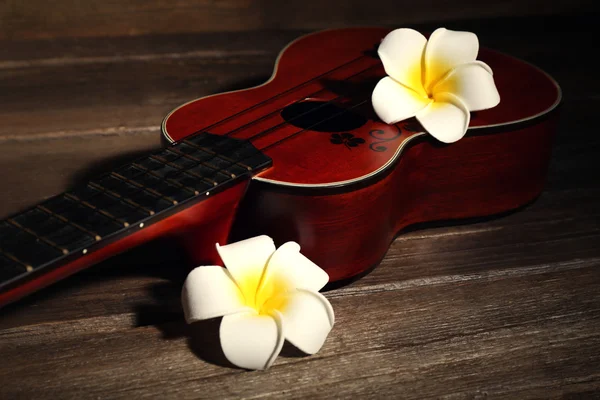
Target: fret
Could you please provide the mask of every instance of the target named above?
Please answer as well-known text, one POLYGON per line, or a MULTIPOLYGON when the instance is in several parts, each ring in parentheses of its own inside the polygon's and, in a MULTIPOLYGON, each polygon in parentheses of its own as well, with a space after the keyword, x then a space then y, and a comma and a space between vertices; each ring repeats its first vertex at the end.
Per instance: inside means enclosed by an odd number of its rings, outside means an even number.
POLYGON ((206 166, 202 164, 198 164, 190 169, 186 172, 197 174, 196 175, 209 179, 215 183, 215 186, 219 184, 223 183, 232 179, 232 177, 212 168, 206 166))
MULTIPOLYGON (((249 171, 260 168, 265 167, 269 164, 270 160, 266 157, 258 150, 248 142, 239 142, 237 146, 229 146, 226 152, 219 154, 219 157, 223 158, 233 163, 238 164, 249 171)), ((207 141, 202 139, 203 135, 200 135, 184 140, 183 143, 203 151, 211 151, 201 146, 207 141)))
POLYGON ((42 205, 38 205, 37 208, 43 211, 49 215, 85 233, 90 235, 94 237, 95 241, 101 241, 101 236, 92 231, 90 231, 82 226, 74 222, 63 216, 58 214, 47 208, 42 205))
POLYGON ((27 266, 18 262, 18 261, 11 258, 0 251, 0 283, 4 282, 17 277, 31 271, 32 269, 31 267, 27 268, 27 266))
POLYGON ((34 208, 12 218, 22 226, 32 231, 37 235, 42 237, 56 244, 57 246, 70 252, 77 250, 82 247, 88 246, 96 241, 93 236, 45 212, 38 208, 34 208))
POLYGON ((192 143, 203 148, 209 149, 213 152, 218 152, 224 148, 226 150, 237 146, 241 143, 247 143, 251 145, 250 142, 218 135, 202 133, 185 139, 183 142, 188 143, 192 143))
POLYGON ((110 213, 95 206, 86 201, 81 199, 74 195, 70 193, 65 193, 65 196, 71 200, 77 202, 82 205, 111 219, 117 223, 121 224, 125 227, 129 227, 129 223, 120 219, 116 217, 110 213))
POLYGON ((130 199, 124 197, 119 194, 104 187, 98 184, 93 182, 88 182, 88 186, 101 192, 119 199, 126 203, 131 205, 145 212, 151 216, 156 213, 152 210, 147 208, 135 202, 130 199))
MULTIPOLYGON (((197 187, 199 184, 203 186, 201 191, 196 190, 197 194, 199 194, 213 187, 218 185, 218 182, 202 176, 192 171, 187 170, 176 164, 172 163, 165 163, 166 167, 173 168, 178 172, 171 173, 170 176, 171 176, 170 180, 177 179, 182 183, 187 182, 190 186, 197 187)), ((196 165, 194 162, 191 166, 196 165)))
POLYGON ((96 237, 86 232, 83 232, 75 227, 67 224, 68 225, 63 226, 58 229, 48 233, 46 237, 54 242, 61 247, 66 248, 69 252, 73 252, 91 245, 97 241, 96 237))
MULTIPOLYGON (((185 171, 208 180, 212 182, 216 186, 229 180, 236 177, 235 175, 211 165, 204 161, 194 164, 189 163, 185 171)), ((211 160, 215 155, 210 155, 211 158, 206 158, 206 154, 203 150, 184 144, 186 143, 181 143, 169 149, 173 152, 177 153, 181 156, 188 156, 188 158, 196 158, 199 160, 211 160)))
POLYGON ((55 216, 64 218, 68 222, 72 223, 79 227, 84 228, 87 232, 99 237, 107 236, 119 230, 123 226, 115 222, 111 219, 63 195, 61 195, 42 203, 43 209, 50 211, 55 216))
MULTIPOLYGON (((191 171, 190 168, 198 164, 192 160, 183 163, 176 161, 182 159, 179 157, 172 161, 163 161, 160 156, 152 154, 151 163, 156 164, 157 161, 166 166, 169 170, 166 176, 170 176, 170 178, 162 178, 165 179, 174 180, 178 179, 182 184, 187 182, 188 185, 196 188, 196 194, 203 192, 214 186, 218 185, 218 183, 211 179, 191 171), (198 192, 198 185, 202 186, 198 192), (203 182, 207 182, 209 186, 205 185, 203 182), (187 177, 191 175, 190 179, 187 177), (171 170, 175 168, 175 171, 171 170)), ((154 175, 161 176, 159 172, 157 172, 155 167, 155 171, 151 171, 154 175)))
MULTIPOLYGON (((221 166, 223 162, 228 163, 232 166, 239 168, 239 174, 243 174, 242 169, 245 172, 252 171, 252 167, 249 166, 233 158, 226 154, 222 154, 218 155, 211 152, 210 157, 217 160, 211 162, 215 165, 222 168, 221 166)), ((185 140, 183 143, 196 148, 201 151, 207 154, 207 149, 199 146, 193 142, 189 140, 185 140)), ((186 157, 190 157, 189 155, 185 154, 186 157)))
POLYGON ((61 247, 56 243, 44 237, 39 235, 34 231, 26 227, 21 225, 13 219, 6 219, 7 222, 28 233, 34 237, 37 241, 41 241, 51 246, 60 251, 65 255, 70 252, 66 249, 61 247))
POLYGON ((151 156, 137 161, 133 163, 138 167, 142 167, 146 170, 153 171, 161 176, 161 177, 166 179, 173 175, 177 174, 177 170, 169 166, 162 162, 155 159, 151 156))
POLYGON ((140 170, 139 168, 135 167, 134 163, 130 164, 128 164, 124 166, 117 168, 115 172, 129 179, 132 179, 140 175, 144 174, 144 171, 140 170))
POLYGON ((195 188, 184 185, 171 178, 164 178, 159 174, 146 168, 142 164, 133 163, 132 167, 142 172, 143 173, 135 175, 135 180, 146 186, 153 186, 157 188, 157 190, 168 195, 172 198, 178 201, 182 201, 200 193, 195 188), (187 193, 180 193, 181 190, 186 191, 187 193))
POLYGON ((184 154, 196 155, 200 158, 204 156, 205 158, 207 152, 212 158, 217 154, 213 151, 203 147, 191 145, 193 144, 188 141, 184 140, 171 148, 171 150, 174 150, 184 154))
MULTIPOLYGON (((266 167, 270 164, 271 160, 257 149, 247 140, 237 139, 206 133, 201 133, 187 138, 180 143, 195 148, 218 155, 235 163, 243 163, 249 166, 253 169, 266 167), (245 161, 251 159, 257 162, 256 166, 252 166, 245 161)), ((179 144, 175 147, 181 146, 179 144)))
MULTIPOLYGON (((227 171, 222 171, 219 167, 212 165, 212 161, 218 156, 217 154, 204 148, 197 146, 187 142, 188 141, 184 141, 171 148, 172 151, 177 153, 182 157, 184 157, 197 160, 204 165, 222 173, 222 174, 231 176, 231 173, 227 171)), ((232 178, 236 178, 233 175, 232 178)))
POLYGON ((141 190, 146 191, 158 197, 164 198, 168 201, 172 202, 174 206, 179 203, 175 200, 153 188, 144 185, 136 181, 127 178, 115 172, 111 172, 111 176, 112 175, 118 179, 119 179, 137 187, 141 190))
POLYGON ((126 226, 135 224, 151 215, 147 210, 141 209, 137 206, 126 202, 122 199, 113 196, 108 193, 95 188, 89 185, 86 185, 74 190, 68 194, 73 194, 83 201, 92 205, 98 209, 108 213, 126 226))
POLYGON ((173 154, 177 155, 178 157, 170 161, 164 159, 157 155, 152 155, 152 159, 160 161, 160 162, 179 169, 184 170, 188 169, 202 162, 200 160, 186 155, 182 153, 175 153, 176 149, 173 149, 173 154))
POLYGON ((179 152, 176 147, 171 150, 181 156, 179 158, 170 162, 184 168, 189 168, 195 165, 194 162, 199 163, 216 170, 224 171, 232 177, 230 178, 235 178, 239 175, 242 175, 248 172, 248 168, 244 166, 240 166, 230 160, 228 160, 221 156, 213 155, 209 155, 209 158, 198 158, 196 154, 187 154, 179 152))
POLYGON ((170 162, 174 160, 175 159, 179 158, 179 155, 173 152, 172 149, 175 146, 172 146, 168 148, 160 151, 156 153, 154 153, 154 156, 156 156, 160 157, 168 162, 170 162))
POLYGON ((12 259, 32 268, 38 267, 64 255, 61 251, 43 242, 36 239, 36 237, 12 224, 3 221, 0 225, 0 231, 2 231, 1 250, 4 255, 12 259))
POLYGON ((214 182, 203 178, 195 174, 186 171, 184 172, 180 171, 177 175, 172 175, 170 179, 178 182, 183 185, 188 187, 192 187, 200 194, 214 188, 215 184, 214 182))
MULTIPOLYGON (((164 179, 169 179, 176 180, 183 183, 181 178, 183 174, 181 170, 175 167, 162 163, 155 159, 148 158, 143 160, 138 161, 138 165, 151 171, 158 176, 164 179)), ((192 174, 196 179, 192 182, 196 182, 203 180, 213 186, 218 185, 218 182, 198 174, 192 172, 191 176, 192 174)), ((190 181, 188 185, 197 189, 196 185, 190 181)), ((190 174, 190 171, 185 171, 185 173, 190 174)))
POLYGON ((128 199, 137 204, 155 213, 165 210, 175 204, 173 201, 169 201, 146 190, 142 186, 132 184, 131 181, 126 181, 118 178, 112 175, 107 175, 97 181, 91 181, 101 187, 105 188, 113 193, 119 194, 122 197, 128 199))

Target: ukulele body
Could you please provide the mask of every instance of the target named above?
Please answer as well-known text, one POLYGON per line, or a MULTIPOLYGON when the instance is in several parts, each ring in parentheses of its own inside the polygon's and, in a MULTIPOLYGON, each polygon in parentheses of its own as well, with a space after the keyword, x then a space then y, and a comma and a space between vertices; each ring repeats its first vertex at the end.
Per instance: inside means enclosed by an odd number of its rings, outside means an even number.
POLYGON ((268 82, 255 88, 201 98, 175 109, 163 122, 163 132, 168 141, 179 141, 199 131, 247 139, 273 159, 273 166, 252 179, 236 211, 229 242, 266 233, 279 245, 290 240, 300 243, 303 253, 327 271, 332 282, 360 276, 380 262, 394 237, 404 228, 419 223, 493 215, 515 209, 534 200, 542 191, 551 154, 561 94, 558 85, 542 71, 522 61, 482 48, 478 58, 492 66, 502 102, 493 109, 473 113, 469 130, 464 138, 450 145, 440 143, 424 132, 413 119, 389 126, 378 120, 371 107, 370 94, 374 86, 385 74, 376 54, 376 47, 388 30, 358 28, 318 32, 295 41, 280 54, 274 74, 268 82))

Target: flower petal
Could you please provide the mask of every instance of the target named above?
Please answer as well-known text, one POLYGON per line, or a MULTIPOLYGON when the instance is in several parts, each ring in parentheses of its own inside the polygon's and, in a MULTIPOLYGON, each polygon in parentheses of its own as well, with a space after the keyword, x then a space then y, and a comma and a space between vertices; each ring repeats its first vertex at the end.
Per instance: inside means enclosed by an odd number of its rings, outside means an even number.
POLYGON ((424 55, 425 77, 425 87, 428 92, 443 75, 453 68, 464 63, 475 61, 479 48, 479 44, 477 36, 470 32, 448 30, 444 28, 439 28, 432 33, 426 46, 424 55))
POLYGON ((423 86, 422 78, 422 59, 427 40, 421 33, 412 29, 402 28, 393 31, 386 35, 379 46, 378 53, 387 74, 395 80, 412 89, 421 95, 426 96, 423 86))
POLYGON ((419 111, 426 107, 431 101, 429 98, 421 96, 416 92, 401 84, 389 77, 385 77, 378 82, 372 94, 372 103, 375 111, 381 120, 388 124, 394 124, 405 119, 411 118, 419 111))
POLYGON ((271 366, 280 352, 284 341, 283 328, 280 314, 275 313, 271 315, 259 315, 255 312, 250 312, 231 315, 223 317, 220 327, 220 341, 225 357, 233 364, 242 368, 251 369, 266 369, 271 366))
POLYGON ((495 85, 491 69, 488 65, 480 61, 476 61, 459 65, 447 73, 433 88, 433 92, 449 92, 459 97, 464 103, 470 111, 475 111, 487 109, 494 107, 500 103, 500 96, 495 85))
MULTIPOLYGON (((217 245, 217 250, 221 258, 237 285, 245 296, 249 295, 254 296, 259 283, 268 260, 275 250, 275 246, 272 239, 266 235, 262 235, 223 246, 217 245)), ((255 300, 248 298, 247 303, 253 302, 255 300)))
POLYGON ((218 266, 204 266, 196 268, 190 272, 185 281, 182 292, 182 304, 186 321, 190 323, 201 320, 208 319, 239 312, 247 309, 244 304, 243 300, 243 296, 228 272, 225 268, 218 266))
POLYGON ((300 350, 308 354, 314 354, 319 351, 326 339, 334 324, 334 312, 328 300, 320 293, 307 290, 300 290, 290 293, 285 306, 281 311, 283 322, 285 329, 285 338, 300 350))
MULTIPOLYGON (((288 282, 295 288, 307 289, 317 291, 323 288, 329 280, 328 274, 301 253, 299 244, 294 242, 287 242, 278 248, 271 257, 266 268, 261 286, 261 290, 266 290, 276 287, 268 282, 274 280, 288 282)), ((261 293, 261 296, 265 295, 269 296, 276 293, 261 293)))
POLYGON ((450 93, 441 93, 435 95, 435 101, 415 115, 417 119, 425 129, 428 132, 437 139, 445 143, 451 143, 456 141, 463 137, 469 125, 470 119, 470 114, 465 104, 456 96, 450 93))

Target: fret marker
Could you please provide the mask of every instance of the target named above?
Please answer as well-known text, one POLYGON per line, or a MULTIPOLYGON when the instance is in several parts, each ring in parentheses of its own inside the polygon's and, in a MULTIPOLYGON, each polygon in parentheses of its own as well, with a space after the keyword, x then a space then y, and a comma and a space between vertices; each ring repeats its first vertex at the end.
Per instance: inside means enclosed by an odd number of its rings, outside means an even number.
POLYGON ((33 271, 33 267, 28 265, 26 267, 27 272, 31 272, 33 271))
POLYGON ((145 227, 144 226, 144 223, 140 223, 139 226, 141 228, 145 227))
POLYGON ((206 196, 209 196, 210 192, 207 191, 206 194, 206 196))
POLYGON ((85 255, 86 253, 87 255, 88 250, 87 249, 83 249, 82 253, 85 255))

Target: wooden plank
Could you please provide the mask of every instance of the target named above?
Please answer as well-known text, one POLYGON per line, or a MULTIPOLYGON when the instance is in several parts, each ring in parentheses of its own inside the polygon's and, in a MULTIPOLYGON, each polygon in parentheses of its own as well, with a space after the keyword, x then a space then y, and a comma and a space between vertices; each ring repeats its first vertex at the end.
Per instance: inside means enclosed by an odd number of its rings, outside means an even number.
POLYGON ((169 398, 226 397, 261 397, 270 395, 279 398, 346 396, 370 398, 401 393, 406 398, 482 395, 512 397, 574 393, 600 388, 600 376, 596 367, 600 361, 600 297, 594 295, 600 280, 598 259, 573 266, 557 263, 541 274, 530 276, 491 276, 479 282, 449 282, 440 285, 411 287, 378 293, 361 293, 331 298, 336 314, 336 325, 321 352, 311 357, 280 357, 270 372, 245 373, 205 361, 213 356, 217 323, 203 323, 188 329, 181 320, 155 327, 128 328, 131 316, 123 315, 58 322, 0 331, 0 352, 12 363, 0 365, 0 394, 9 398, 25 394, 42 398, 97 396, 110 393, 113 398, 162 395, 169 398))
POLYGON ((0 4, 0 39, 68 37, 75 36, 99 36, 140 35, 144 34, 269 29, 322 29, 346 25, 400 25, 457 19, 506 16, 545 15, 563 12, 593 9, 594 2, 590 0, 569 1, 565 0, 550 2, 531 0, 512 3, 507 7, 506 2, 498 0, 485 2, 466 0, 451 3, 441 0, 426 3, 385 0, 366 2, 357 0, 345 1, 319 1, 311 0, 300 3, 286 2, 231 0, 215 2, 207 1, 180 0, 176 4, 162 0, 143 1, 139 0, 127 3, 94 1, 82 3, 75 0, 48 3, 40 0, 24 3, 17 0, 8 0, 0 4))
POLYGON ((71 65, 81 65, 97 63, 122 63, 130 61, 152 61, 156 59, 174 59, 185 60, 191 58, 210 58, 262 54, 268 52, 277 51, 289 41, 309 31, 306 30, 289 30, 276 32, 262 30, 243 32, 209 32, 162 35, 157 33, 141 36, 103 37, 71 37, 47 39, 27 39, 0 40, 4 50, 0 55, 0 69, 71 65))

